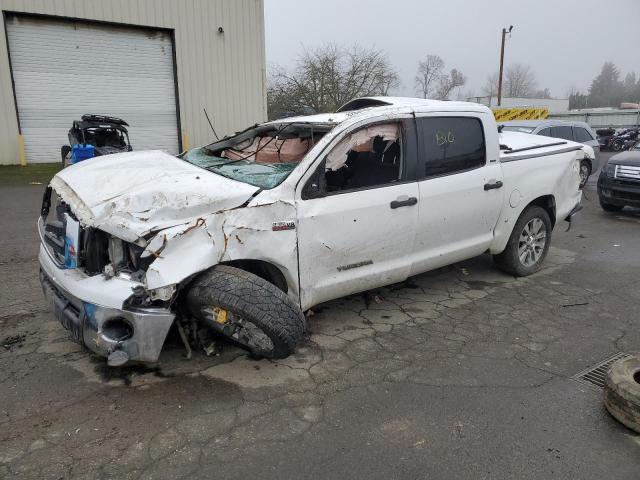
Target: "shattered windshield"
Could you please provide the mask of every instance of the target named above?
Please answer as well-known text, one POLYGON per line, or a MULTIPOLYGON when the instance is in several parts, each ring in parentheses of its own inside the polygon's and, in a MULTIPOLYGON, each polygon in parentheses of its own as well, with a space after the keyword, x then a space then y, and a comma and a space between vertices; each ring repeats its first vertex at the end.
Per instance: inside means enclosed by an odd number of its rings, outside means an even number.
POLYGON ((182 156, 183 160, 217 174, 264 189, 271 189, 282 183, 317 142, 331 129, 333 125, 302 123, 286 123, 261 125, 207 146, 194 149, 187 152, 182 156))

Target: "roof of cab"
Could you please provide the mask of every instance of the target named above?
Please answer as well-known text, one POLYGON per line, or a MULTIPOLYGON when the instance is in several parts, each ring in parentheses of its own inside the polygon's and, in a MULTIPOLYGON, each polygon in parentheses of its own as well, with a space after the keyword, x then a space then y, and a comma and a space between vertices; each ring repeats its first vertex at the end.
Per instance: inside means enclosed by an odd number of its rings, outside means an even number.
POLYGON ((475 103, 467 102, 434 100, 405 97, 382 97, 363 97, 351 100, 339 108, 337 112, 291 117, 275 120, 270 123, 294 123, 298 122, 309 123, 326 123, 337 124, 356 116, 364 116, 389 113, 401 108, 411 108, 418 112, 429 111, 459 111, 488 112, 489 110, 486 106, 475 103))

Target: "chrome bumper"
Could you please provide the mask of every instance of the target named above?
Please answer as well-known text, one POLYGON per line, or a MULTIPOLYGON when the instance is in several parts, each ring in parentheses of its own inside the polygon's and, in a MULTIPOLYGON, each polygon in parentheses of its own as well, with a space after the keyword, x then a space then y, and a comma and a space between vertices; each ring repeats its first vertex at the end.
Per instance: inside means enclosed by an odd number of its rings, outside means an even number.
MULTIPOLYGON (((40 256, 40 281, 45 297, 52 305, 54 314, 64 327, 69 330, 73 339, 95 353, 108 359, 110 364, 114 366, 129 362, 156 363, 167 335, 176 315, 169 310, 160 308, 130 309, 118 308, 96 304, 89 298, 82 298, 70 291, 74 281, 70 271, 58 269, 52 259, 41 249, 40 256), (130 327, 130 335, 124 339, 115 338, 109 328, 103 328, 110 323, 123 322, 130 327)), ((78 290, 83 297, 87 297, 87 286, 79 286, 78 290)), ((118 293, 123 293, 122 285, 118 285, 118 293)), ((86 282, 80 278, 79 283, 86 282)), ((103 282, 113 282, 113 279, 103 282)))

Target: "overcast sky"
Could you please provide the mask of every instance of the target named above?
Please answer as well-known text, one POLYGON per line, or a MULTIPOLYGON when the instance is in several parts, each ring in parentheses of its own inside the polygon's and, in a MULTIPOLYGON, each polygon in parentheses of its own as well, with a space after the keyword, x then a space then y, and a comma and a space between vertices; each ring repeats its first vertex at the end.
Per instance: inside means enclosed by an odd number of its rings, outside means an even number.
POLYGON ((548 87, 556 98, 564 98, 572 85, 585 91, 606 60, 614 61, 623 75, 634 70, 640 75, 640 0, 482 0, 265 0, 267 64, 292 65, 303 48, 311 48, 329 42, 345 45, 359 44, 384 50, 399 74, 402 84, 399 94, 411 95, 415 93, 413 81, 418 62, 428 54, 437 54, 444 59, 447 68, 459 68, 469 79, 463 90, 479 94, 487 76, 498 69, 502 27, 514 26, 511 38, 507 40, 505 64, 522 63, 530 65, 537 76, 539 88, 548 87))

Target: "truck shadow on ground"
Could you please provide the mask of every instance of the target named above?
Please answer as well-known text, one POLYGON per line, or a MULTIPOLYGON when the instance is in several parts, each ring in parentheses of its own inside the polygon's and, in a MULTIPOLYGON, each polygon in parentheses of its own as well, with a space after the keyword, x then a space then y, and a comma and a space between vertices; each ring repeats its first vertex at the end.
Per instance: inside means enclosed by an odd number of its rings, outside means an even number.
POLYGON ((462 308, 493 294, 497 288, 511 288, 549 274, 575 260, 572 252, 552 248, 543 269, 532 277, 517 279, 501 272, 494 266, 490 255, 485 255, 431 272, 413 277, 404 282, 338 299, 318 306, 307 313, 308 326, 305 338, 294 355, 282 360, 255 359, 248 356, 246 352, 221 338, 216 341, 216 353, 208 357, 203 351, 194 350, 191 360, 185 359, 185 350, 176 332, 172 330, 166 341, 158 366, 133 365, 117 368, 107 367, 105 360, 82 350, 66 338, 66 332, 54 322, 48 325, 46 337, 42 339, 41 351, 47 352, 84 375, 86 380, 116 386, 144 388, 181 376, 200 375, 213 379, 234 383, 247 388, 271 387, 294 382, 311 381, 314 373, 326 370, 326 363, 330 364, 329 369, 349 368, 354 364, 343 353, 355 345, 371 342, 384 343, 386 337, 395 337, 397 332, 408 329, 429 333, 432 344, 439 337, 447 348, 461 346, 468 338, 457 332, 446 318, 458 308, 462 308))

